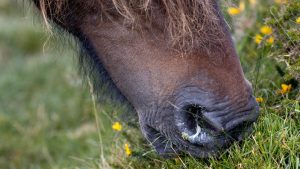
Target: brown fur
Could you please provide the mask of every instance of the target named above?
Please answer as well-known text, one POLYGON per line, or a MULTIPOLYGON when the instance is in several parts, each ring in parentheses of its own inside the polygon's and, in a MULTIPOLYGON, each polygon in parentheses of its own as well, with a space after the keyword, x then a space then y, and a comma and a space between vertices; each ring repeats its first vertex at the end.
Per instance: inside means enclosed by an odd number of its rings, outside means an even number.
POLYGON ((93 15, 97 15, 97 18, 101 18, 101 21, 122 22, 134 28, 137 28, 144 31, 146 25, 150 25, 150 31, 153 26, 158 24, 162 32, 167 35, 166 37, 171 44, 182 49, 189 50, 195 46, 207 46, 212 41, 221 40, 223 36, 217 34, 222 34, 220 31, 220 22, 216 13, 217 4, 215 4, 210 0, 139 0, 88 0, 84 1, 76 0, 39 0, 38 5, 42 12, 44 18, 47 24, 47 16, 59 23, 64 27, 74 27, 79 24, 82 24, 82 20, 85 20, 87 16, 93 15), (163 17, 158 17, 158 15, 163 15, 163 17), (69 23, 71 19, 73 23, 69 23))
MULTIPOLYGON (((258 113, 258 108, 250 85, 245 78, 229 32, 218 7, 217 0, 33 0, 40 9, 45 19, 48 18, 73 35, 87 56, 81 58, 83 64, 92 63, 87 67, 95 79, 101 78, 105 75, 132 106, 138 114, 141 130, 145 137, 155 148, 159 154, 167 156, 171 153, 186 152, 198 157, 207 157, 226 147, 235 139, 240 139, 244 136, 243 129, 248 131, 249 125, 257 119, 258 113), (182 133, 188 133, 189 141, 182 137, 182 133)), ((103 89, 94 82, 94 88, 98 90, 103 89)))

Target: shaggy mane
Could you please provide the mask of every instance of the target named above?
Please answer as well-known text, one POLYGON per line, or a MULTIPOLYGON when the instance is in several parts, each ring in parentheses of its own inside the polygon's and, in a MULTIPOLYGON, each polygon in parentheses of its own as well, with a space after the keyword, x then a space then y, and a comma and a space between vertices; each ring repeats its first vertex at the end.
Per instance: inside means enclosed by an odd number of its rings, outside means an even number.
POLYGON ((173 46, 184 48, 193 46, 194 42, 197 42, 197 46, 207 46, 208 42, 218 40, 221 36, 218 8, 217 4, 215 0, 34 0, 34 1, 40 9, 47 24, 47 17, 64 27, 72 28, 84 23, 81 22, 88 16, 96 16, 102 20, 100 21, 121 21, 119 20, 125 21, 135 27, 143 29, 146 24, 159 24, 159 27, 167 36, 173 46), (157 17, 159 13, 161 17, 157 17))

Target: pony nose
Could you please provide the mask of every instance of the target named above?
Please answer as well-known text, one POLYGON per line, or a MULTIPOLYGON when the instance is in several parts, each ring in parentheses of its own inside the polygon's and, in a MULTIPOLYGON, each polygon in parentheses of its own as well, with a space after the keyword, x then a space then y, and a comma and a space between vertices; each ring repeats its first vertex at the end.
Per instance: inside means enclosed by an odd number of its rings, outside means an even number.
POLYGON ((218 131, 228 132, 237 128, 243 127, 248 125, 251 124, 257 120, 259 113, 259 107, 254 97, 252 95, 251 97, 246 105, 242 108, 238 110, 231 110, 231 112, 224 112, 220 111, 216 112, 203 112, 203 117, 205 121, 206 121, 213 126, 218 131))
POLYGON ((177 125, 181 131, 186 133, 190 135, 194 135, 198 132, 196 128, 200 128, 208 133, 229 134, 234 138, 238 138, 242 132, 251 126, 253 122, 257 120, 259 113, 258 109, 258 105, 253 96, 251 98, 245 107, 237 112, 233 111, 229 112, 218 111, 212 112, 207 111, 205 108, 195 104, 189 104, 183 107, 180 113, 180 117, 177 118, 177 125))

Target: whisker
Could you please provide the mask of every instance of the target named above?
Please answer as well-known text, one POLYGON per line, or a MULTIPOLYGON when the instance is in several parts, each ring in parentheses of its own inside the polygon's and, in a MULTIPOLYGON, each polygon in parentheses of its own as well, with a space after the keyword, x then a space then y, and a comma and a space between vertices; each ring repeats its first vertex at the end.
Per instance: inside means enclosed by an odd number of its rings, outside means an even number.
POLYGON ((162 137, 164 136, 160 135, 156 138, 151 142, 149 142, 153 145, 156 141, 162 137))
POLYGON ((180 110, 180 108, 174 104, 169 101, 166 102, 168 103, 172 106, 178 110, 180 110))

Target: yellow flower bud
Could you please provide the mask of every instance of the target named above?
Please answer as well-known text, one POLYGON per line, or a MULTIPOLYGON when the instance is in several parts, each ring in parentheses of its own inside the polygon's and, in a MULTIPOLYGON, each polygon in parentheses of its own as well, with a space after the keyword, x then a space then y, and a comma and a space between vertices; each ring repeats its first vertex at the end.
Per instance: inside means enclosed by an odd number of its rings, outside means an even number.
POLYGON ((299 16, 296 20, 296 23, 300 24, 300 18, 299 16))
POLYGON ((254 40, 256 44, 260 44, 263 39, 263 38, 260 34, 256 34, 254 38, 254 40))
POLYGON ((116 122, 112 125, 112 129, 116 131, 121 131, 122 129, 122 124, 121 126, 120 122, 116 122))
POLYGON ((241 10, 239 8, 233 7, 229 7, 227 10, 228 14, 232 16, 237 15, 241 13, 241 10))
POLYGON ((269 37, 266 41, 268 42, 266 43, 273 44, 275 40, 273 36, 269 37))
POLYGON ((265 100, 261 97, 257 97, 256 100, 256 102, 261 103, 265 100))
POLYGON ((282 93, 280 94, 285 94, 291 91, 292 87, 291 84, 286 85, 288 84, 281 84, 281 88, 282 88, 280 92, 282 93))
POLYGON ((266 25, 260 28, 260 32, 265 35, 269 35, 273 33, 273 29, 269 26, 266 25))
POLYGON ((125 143, 124 148, 126 155, 129 156, 132 154, 132 150, 130 148, 129 144, 125 143))

